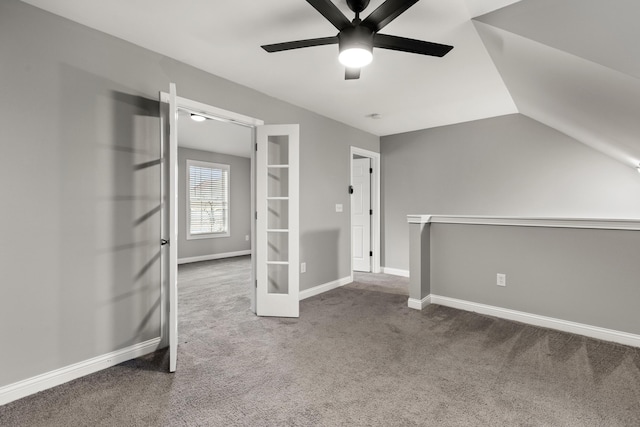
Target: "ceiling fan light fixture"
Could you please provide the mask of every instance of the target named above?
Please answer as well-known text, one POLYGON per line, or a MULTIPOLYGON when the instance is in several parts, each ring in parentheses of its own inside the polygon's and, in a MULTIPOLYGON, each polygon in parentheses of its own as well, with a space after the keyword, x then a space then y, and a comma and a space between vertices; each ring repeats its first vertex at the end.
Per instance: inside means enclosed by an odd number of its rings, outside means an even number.
POLYGON ((314 8, 340 32, 336 36, 308 39, 265 45, 260 46, 267 52, 279 52, 296 49, 339 44, 339 62, 345 66, 345 80, 355 80, 360 78, 361 68, 372 62, 372 56, 373 47, 422 55, 441 57, 447 54, 453 46, 378 33, 383 28, 417 2, 419 0, 386 0, 362 21, 359 16, 368 6, 371 0, 346 0, 347 5, 355 15, 354 20, 349 20, 337 6, 335 0, 306 0, 314 8))
POLYGON ((371 63, 372 61, 372 53, 371 51, 361 47, 351 47, 353 48, 348 48, 341 51, 338 58, 341 64, 349 68, 361 68, 371 63))
POLYGON ((199 122, 203 122, 207 120, 207 118, 201 115, 196 114, 192 112, 190 116, 193 121, 199 122))
POLYGON ((347 68, 361 68, 372 62, 373 40, 373 33, 366 27, 357 26, 355 27, 350 27, 340 32, 338 36, 339 42, 339 62, 347 68))

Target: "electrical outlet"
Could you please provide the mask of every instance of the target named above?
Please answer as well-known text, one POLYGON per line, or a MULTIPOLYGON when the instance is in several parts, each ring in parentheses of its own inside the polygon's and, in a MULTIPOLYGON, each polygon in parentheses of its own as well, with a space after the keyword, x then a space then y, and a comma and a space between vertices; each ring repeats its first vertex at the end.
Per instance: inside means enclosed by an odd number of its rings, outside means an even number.
POLYGON ((336 212, 343 212, 343 205, 341 204, 336 204, 335 207, 336 212))
POLYGON ((301 273, 305 273, 306 271, 306 262, 302 262, 300 267, 300 271, 301 273))
POLYGON ((249 235, 245 235, 245 241, 249 241, 250 237, 249 235))
POLYGON ((497 283, 496 281, 497 286, 507 287, 506 286, 506 274, 498 273, 497 276, 497 283))

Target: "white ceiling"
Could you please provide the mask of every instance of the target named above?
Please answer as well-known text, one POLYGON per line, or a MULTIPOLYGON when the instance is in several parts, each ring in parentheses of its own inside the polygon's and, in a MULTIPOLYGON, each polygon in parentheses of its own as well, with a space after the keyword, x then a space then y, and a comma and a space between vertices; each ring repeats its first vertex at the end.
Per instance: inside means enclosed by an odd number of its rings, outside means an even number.
POLYGON ((637 140, 640 133, 640 80, 598 64, 488 25, 478 23, 478 29, 483 36, 500 70, 521 113, 558 130, 625 163, 637 166, 640 155, 640 145, 637 140))
MULTIPOLYGON (((383 29, 383 33, 453 45, 454 49, 442 59, 375 48, 373 64, 363 69, 360 80, 344 81, 344 68, 337 61, 337 46, 325 46, 268 54, 259 47, 264 44, 335 35, 338 31, 304 0, 232 0, 180 0, 24 0, 28 3, 257 90, 283 100, 377 135, 386 135, 517 112, 513 101, 471 21, 472 14, 480 14, 517 0, 421 0, 383 29), (383 118, 373 119, 366 116, 377 112, 383 118)), ((349 19, 354 18, 344 0, 333 0, 349 19)), ((384 0, 372 0, 363 17, 380 5, 384 0)))
POLYGON ((640 3, 636 0, 523 0, 518 3, 476 19, 476 27, 502 76, 518 108, 519 112, 562 132, 634 168, 640 163, 640 57, 637 45, 640 38, 640 26, 637 22, 640 12, 640 3))
MULTIPOLYGON (((268 54, 259 45, 334 35, 338 31, 304 0, 180 0, 22 0, 33 5, 339 121, 380 136, 520 112, 636 168, 640 160, 640 57, 638 53, 640 1, 632 0, 421 0, 383 29, 383 33, 454 45, 454 49, 442 59, 378 49, 374 50, 374 63, 363 69, 360 80, 344 81, 344 70, 337 61, 337 46, 325 46, 268 54), (382 115, 379 120, 367 117, 375 113, 382 115)), ((332 0, 351 19, 345 0, 332 0)), ((372 0, 363 17, 380 5, 384 0, 372 0)))
POLYGON ((479 21, 498 27, 510 32, 629 75, 640 79, 640 55, 638 49, 638 42, 640 35, 640 26, 637 21, 640 16, 640 2, 636 0, 523 0, 517 4, 478 18, 479 21))

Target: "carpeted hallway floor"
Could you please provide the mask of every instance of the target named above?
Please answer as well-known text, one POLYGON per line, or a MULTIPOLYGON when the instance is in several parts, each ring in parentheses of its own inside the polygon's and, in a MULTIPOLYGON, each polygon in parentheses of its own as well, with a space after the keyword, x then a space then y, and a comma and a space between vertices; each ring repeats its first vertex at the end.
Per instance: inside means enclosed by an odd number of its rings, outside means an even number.
POLYGON ((640 426, 640 350, 433 305, 420 312, 407 308, 407 280, 385 275, 357 274, 355 283, 302 301, 300 319, 258 318, 248 311, 249 261, 247 257, 185 265, 180 268, 180 340, 178 372, 168 375, 166 351, 131 361, 0 407, 0 426, 458 426, 640 426))

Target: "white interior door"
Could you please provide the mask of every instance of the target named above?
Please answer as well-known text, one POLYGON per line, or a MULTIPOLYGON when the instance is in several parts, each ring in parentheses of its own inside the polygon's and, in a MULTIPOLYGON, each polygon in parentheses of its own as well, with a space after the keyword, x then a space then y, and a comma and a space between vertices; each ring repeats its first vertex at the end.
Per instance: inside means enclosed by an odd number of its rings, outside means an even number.
POLYGON ((371 175, 370 173, 371 163, 369 158, 360 158, 358 159, 352 159, 352 184, 353 192, 351 198, 352 226, 353 268, 356 271, 371 272, 371 175))
POLYGON ((257 127, 256 138, 257 147, 256 160, 256 253, 257 286, 256 299, 256 313, 261 316, 299 317, 299 125, 265 125, 257 127))
POLYGON ((168 188, 163 187, 163 200, 165 200, 164 212, 166 213, 168 236, 164 239, 168 243, 163 254, 166 258, 168 263, 168 275, 167 280, 169 289, 168 296, 168 329, 169 351, 169 372, 175 372, 177 365, 178 325, 177 253, 178 248, 177 223, 177 177, 178 139, 177 119, 178 115, 176 88, 175 84, 171 82, 168 97, 165 101, 169 104, 168 118, 169 126, 169 143, 167 148, 164 152, 164 169, 168 174, 168 188))

